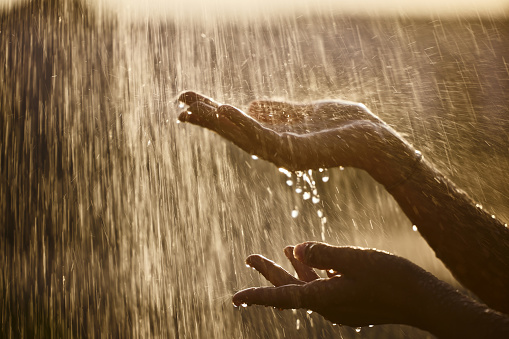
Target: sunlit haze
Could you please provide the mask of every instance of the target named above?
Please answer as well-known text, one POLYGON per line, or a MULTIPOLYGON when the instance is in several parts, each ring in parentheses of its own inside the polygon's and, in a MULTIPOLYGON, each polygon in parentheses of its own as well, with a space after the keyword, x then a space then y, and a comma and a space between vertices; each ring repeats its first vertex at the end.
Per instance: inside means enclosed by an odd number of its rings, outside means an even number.
MULTIPOLYGON (((277 1, 265 0, 248 1, 222 0, 211 1, 205 0, 168 1, 162 0, 143 1, 131 0, 84 0, 95 5, 100 4, 119 13, 140 14, 148 14, 153 17, 161 16, 170 17, 182 17, 189 16, 194 18, 207 17, 240 17, 247 16, 251 17, 298 12, 331 11, 349 14, 366 14, 389 15, 399 14, 410 15, 427 15, 431 14, 452 15, 506 15, 508 8, 507 0, 453 0, 449 1, 435 0, 412 2, 401 0, 388 0, 384 1, 372 0, 344 0, 340 1, 332 0, 309 1, 303 0, 281 0, 277 1)), ((23 2, 23 0, 0 0, 0 8, 7 7, 23 2)))
MULTIPOLYGON (((483 313, 490 329, 496 330, 498 313, 470 301, 450 307, 463 291, 508 314, 509 252, 509 181, 509 0, 0 0, 0 338, 238 338, 242 339, 327 338, 432 338, 426 330, 401 324, 425 324, 449 328, 455 338, 479 323, 469 316, 451 323, 442 313, 466 315, 471 308, 483 313), (309 279, 317 277, 296 260, 305 253, 283 248, 309 241, 377 249, 397 255, 385 261, 386 254, 349 248, 330 267, 344 276, 298 286, 295 278, 253 254, 262 254, 293 274, 295 262, 309 279), (251 287, 270 286, 270 280, 285 288, 268 290, 276 299, 302 291, 303 300, 331 305, 282 311, 261 307, 233 307, 235 293, 251 287), (321 315, 320 310, 354 310, 336 325, 321 315), (252 269, 245 267, 247 257, 254 258, 252 269), (255 272, 261 265, 272 273, 255 272), (230 106, 246 111, 252 119, 230 106)), ((483 332, 479 337, 500 338, 483 332)))

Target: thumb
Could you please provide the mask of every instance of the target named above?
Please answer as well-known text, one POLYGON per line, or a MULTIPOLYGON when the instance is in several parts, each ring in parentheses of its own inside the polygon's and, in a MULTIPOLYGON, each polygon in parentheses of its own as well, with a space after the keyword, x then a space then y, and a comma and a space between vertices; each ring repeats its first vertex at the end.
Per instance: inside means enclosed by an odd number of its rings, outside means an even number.
POLYGON ((366 251, 364 249, 352 247, 337 247, 325 243, 315 242, 307 242, 296 245, 294 249, 294 257, 308 266, 325 270, 332 269, 343 274, 349 274, 349 273, 359 269, 359 266, 363 266, 362 258, 366 251))

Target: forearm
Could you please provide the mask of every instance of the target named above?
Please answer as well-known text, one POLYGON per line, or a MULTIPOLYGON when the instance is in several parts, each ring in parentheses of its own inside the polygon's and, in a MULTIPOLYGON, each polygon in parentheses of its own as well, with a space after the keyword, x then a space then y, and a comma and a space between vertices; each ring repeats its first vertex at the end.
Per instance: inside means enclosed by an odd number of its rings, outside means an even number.
POLYGON ((450 286, 441 281, 442 289, 431 291, 432 295, 428 297, 428 304, 421 308, 422 314, 420 318, 412 325, 428 331, 440 338, 460 338, 464 339, 473 338, 509 338, 509 317, 506 315, 488 308, 486 305, 480 304, 455 290, 450 286))
POLYGON ((389 135, 385 141, 389 143, 391 154, 379 152, 382 156, 377 159, 379 163, 376 170, 370 171, 374 178, 386 187, 398 203, 404 212, 440 258, 458 280, 477 295, 492 308, 509 314, 509 229, 500 221, 476 206, 466 193, 459 189, 439 172, 428 162, 415 155, 415 150, 396 135, 389 135))

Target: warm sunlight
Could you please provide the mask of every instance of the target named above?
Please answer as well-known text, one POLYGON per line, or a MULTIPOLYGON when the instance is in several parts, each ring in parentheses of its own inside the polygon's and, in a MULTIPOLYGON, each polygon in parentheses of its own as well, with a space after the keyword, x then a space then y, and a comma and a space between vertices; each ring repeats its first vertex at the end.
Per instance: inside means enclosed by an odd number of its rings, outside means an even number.
MULTIPOLYGON (((331 11, 349 14, 363 14, 361 13, 384 15, 402 14, 407 15, 425 15, 438 13, 448 15, 460 14, 465 15, 500 15, 508 12, 508 2, 503 0, 451 0, 445 2, 441 0, 416 1, 392 0, 381 1, 375 0, 320 0, 316 1, 296 0, 281 0, 277 1, 265 0, 253 0, 240 2, 235 0, 217 0, 213 1, 205 0, 170 1, 160 0, 142 1, 132 0, 83 0, 92 3, 101 3, 108 7, 112 7, 116 11, 130 10, 131 13, 170 16, 190 15, 194 17, 204 15, 237 16, 248 15, 252 17, 258 15, 269 15, 293 11, 331 11)), ((24 2, 24 0, 0 0, 0 8, 24 2)))

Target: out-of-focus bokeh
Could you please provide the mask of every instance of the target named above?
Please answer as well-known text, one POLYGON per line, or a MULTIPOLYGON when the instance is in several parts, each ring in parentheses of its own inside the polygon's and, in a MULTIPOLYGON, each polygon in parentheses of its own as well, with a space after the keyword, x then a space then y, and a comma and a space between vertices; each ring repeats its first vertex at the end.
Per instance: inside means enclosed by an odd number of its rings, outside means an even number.
POLYGON ((498 218, 509 220, 509 44, 509 23, 504 2, 456 2, 441 8, 428 0, 425 8, 411 10, 405 2, 316 2, 250 2, 244 6, 231 2, 167 2, 163 5, 149 2, 95 2, 36 0, 23 2, 4 1, 0 7, 0 247, 0 337, 165 337, 188 338, 428 338, 428 333, 404 326, 390 325, 357 330, 334 325, 304 310, 280 311, 258 307, 233 309, 231 295, 242 288, 267 283, 243 263, 250 253, 262 253, 289 268, 282 251, 284 246, 308 240, 323 240, 333 244, 375 247, 401 255, 460 288, 383 188, 361 171, 337 168, 314 174, 320 199, 303 199, 274 166, 249 156, 211 132, 175 122, 180 109, 175 101, 180 91, 192 89, 242 108, 255 98, 276 98, 298 101, 338 98, 362 102, 408 138, 424 155, 498 218))

